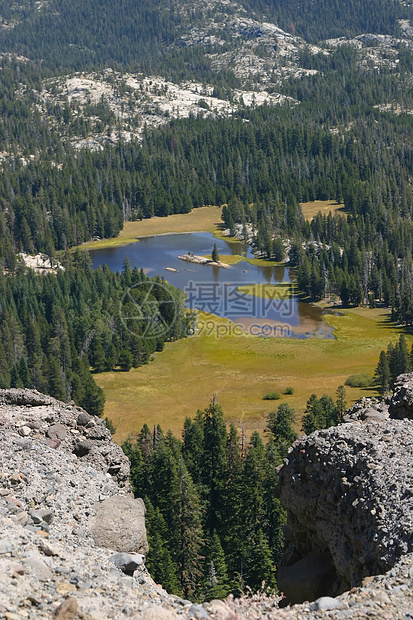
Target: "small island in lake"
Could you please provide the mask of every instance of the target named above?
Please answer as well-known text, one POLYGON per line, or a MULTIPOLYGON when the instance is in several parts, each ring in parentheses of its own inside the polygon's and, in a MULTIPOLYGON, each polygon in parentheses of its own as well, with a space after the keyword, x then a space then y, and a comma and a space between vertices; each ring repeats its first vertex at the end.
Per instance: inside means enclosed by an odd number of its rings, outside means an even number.
POLYGON ((230 268, 230 265, 219 260, 217 261, 212 260, 203 256, 196 255, 189 253, 177 257, 179 259, 188 262, 207 265, 220 267, 225 268, 230 268))

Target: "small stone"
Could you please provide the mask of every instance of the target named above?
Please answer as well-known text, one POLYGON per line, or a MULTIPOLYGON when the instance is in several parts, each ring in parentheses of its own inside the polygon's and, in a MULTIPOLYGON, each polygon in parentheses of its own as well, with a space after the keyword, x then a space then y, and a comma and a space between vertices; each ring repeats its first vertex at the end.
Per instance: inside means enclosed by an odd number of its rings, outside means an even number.
POLYGON ((33 441, 30 439, 26 437, 17 437, 13 439, 13 444, 14 444, 23 450, 25 450, 29 451, 33 449, 33 441))
POLYGON ((387 604, 391 603, 390 598, 386 593, 382 591, 377 591, 379 592, 375 592, 373 596, 375 602, 379 602, 387 604))
POLYGON ((8 553, 12 553, 14 549, 13 545, 12 545, 11 541, 7 540, 0 540, 0 555, 3 555, 8 553))
POLYGON ((46 440, 46 444, 53 449, 57 449, 60 445, 61 444, 61 440, 56 438, 57 439, 50 439, 46 440))
POLYGON ((24 560, 24 565, 33 571, 37 577, 39 581, 47 581, 52 578, 52 574, 50 570, 46 564, 39 558, 35 557, 31 557, 24 560))
POLYGON ((190 607, 189 612, 189 618, 197 620, 208 619, 209 617, 208 613, 206 611, 202 606, 195 604, 194 604, 190 607))
POLYGON ((13 577, 14 576, 20 576, 25 574, 25 571, 23 566, 17 562, 12 562, 9 566, 9 570, 13 577))
POLYGON ((31 604, 36 606, 40 606, 42 602, 41 598, 32 594, 28 596, 27 599, 31 604))
POLYGON ((30 515, 32 519, 35 524, 39 524, 43 522, 50 524, 53 519, 53 512, 49 509, 43 508, 45 509, 31 511, 30 515))
POLYGON ((29 518, 29 517, 28 513, 24 511, 19 511, 15 516, 16 522, 23 527, 24 527, 27 525, 29 518))
POLYGON ((83 412, 81 413, 80 413, 77 419, 77 425, 80 426, 87 426, 92 419, 92 416, 84 412, 83 412))
POLYGON ((25 425, 18 429, 20 430, 18 431, 20 436, 25 437, 29 436, 31 433, 31 429, 27 426, 25 425))
POLYGON ((62 424, 58 423, 51 426, 47 429, 47 434, 48 438, 53 440, 54 439, 64 440, 67 434, 67 428, 62 424))
POLYGON ((128 554, 126 553, 118 553, 113 555, 108 559, 112 562, 123 572, 131 576, 135 570, 144 563, 145 556, 141 554, 133 553, 128 554))
POLYGON ((78 606, 77 601, 75 597, 69 597, 54 611, 53 617, 59 620, 72 620, 76 615, 78 611, 78 606))
POLYGON ((326 597, 321 597, 315 601, 310 606, 310 611, 315 611, 320 610, 327 611, 335 609, 339 606, 340 602, 331 597, 325 596, 326 597))
POLYGON ((30 515, 34 524, 40 524, 42 521, 43 520, 41 515, 40 512, 41 511, 31 511, 30 515))
POLYGON ((22 481, 22 475, 18 472, 16 472, 12 474, 9 479, 10 481, 13 485, 17 485, 21 483, 22 481))
POLYGON ((55 547, 54 547, 44 540, 40 540, 39 544, 38 545, 39 549, 47 556, 59 556, 58 552, 55 547))
POLYGON ((63 595, 73 593, 76 589, 75 585, 70 583, 66 581, 63 581, 58 584, 56 588, 56 592, 63 595))
POLYGON ((91 442, 87 440, 79 440, 76 444, 74 448, 73 452, 76 456, 80 458, 87 455, 91 450, 93 446, 91 442))
POLYGON ((134 589, 136 584, 134 579, 130 576, 124 576, 118 581, 119 585, 120 585, 128 589, 132 590, 134 589))

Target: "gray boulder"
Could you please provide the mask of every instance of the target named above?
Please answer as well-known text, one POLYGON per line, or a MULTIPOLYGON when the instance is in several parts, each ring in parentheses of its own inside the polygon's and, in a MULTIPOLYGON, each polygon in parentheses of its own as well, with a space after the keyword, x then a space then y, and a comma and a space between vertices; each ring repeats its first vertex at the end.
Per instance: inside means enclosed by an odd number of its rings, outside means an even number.
POLYGON ((127 496, 114 495, 95 506, 95 516, 90 519, 89 528, 95 543, 99 546, 109 548, 115 551, 128 553, 133 552, 146 555, 149 550, 146 534, 145 521, 145 507, 142 499, 137 499, 127 496))
POLYGON ((401 419, 406 418, 413 419, 413 373, 399 375, 395 383, 394 390, 390 403, 389 408, 390 417, 397 419, 401 419))

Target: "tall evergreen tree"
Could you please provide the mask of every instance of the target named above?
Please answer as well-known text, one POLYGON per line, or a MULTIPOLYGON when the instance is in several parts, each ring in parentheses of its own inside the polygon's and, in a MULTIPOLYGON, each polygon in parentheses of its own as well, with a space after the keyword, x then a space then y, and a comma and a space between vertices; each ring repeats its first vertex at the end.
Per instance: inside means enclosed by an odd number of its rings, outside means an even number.
POLYGON ((224 486, 225 482, 227 433, 222 409, 220 405, 212 403, 205 409, 203 416, 204 444, 203 448, 202 481, 203 486, 206 491, 205 499, 207 503, 206 527, 212 533, 216 529, 222 507, 224 486))
POLYGON ((174 532, 173 539, 174 544, 173 549, 179 568, 182 593, 187 598, 196 598, 199 592, 202 572, 202 559, 201 550, 203 542, 202 535, 201 509, 198 494, 183 460, 180 456, 177 469, 177 481, 175 492, 174 510, 177 527, 174 532))
POLYGON ((278 407, 276 411, 270 412, 267 417, 267 422, 266 429, 271 432, 277 442, 284 441, 289 445, 297 438, 297 434, 294 430, 292 425, 295 421, 295 411, 286 403, 281 403, 278 407))
POLYGON ((390 389, 391 376, 390 369, 386 353, 385 351, 381 351, 379 359, 378 365, 375 372, 375 378, 379 386, 379 390, 382 395, 390 389))
POLYGON ((202 598, 207 601, 215 599, 225 599, 228 595, 230 591, 225 555, 219 538, 215 530, 205 547, 204 556, 204 576, 203 593, 202 598))

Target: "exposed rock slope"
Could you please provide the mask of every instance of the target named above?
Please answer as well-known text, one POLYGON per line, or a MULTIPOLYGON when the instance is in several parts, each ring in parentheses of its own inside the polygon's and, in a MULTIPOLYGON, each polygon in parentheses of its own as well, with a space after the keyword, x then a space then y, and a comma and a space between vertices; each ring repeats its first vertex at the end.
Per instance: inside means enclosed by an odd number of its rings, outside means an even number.
POLYGON ((12 620, 18 618, 50 618, 63 602, 65 607, 56 613, 58 618, 123 618, 136 613, 151 614, 147 610, 156 598, 158 605, 183 607, 154 583, 144 567, 142 555, 147 553, 143 501, 132 498, 128 480, 129 464, 120 447, 114 444, 104 422, 90 416, 80 408, 62 403, 36 392, 27 390, 1 390, 0 395, 0 616, 12 620), (131 577, 131 565, 136 570, 131 577))
MULTIPOLYGON (((330 594, 354 585, 361 585, 334 599, 324 598, 280 611, 277 598, 260 597, 196 605, 168 594, 153 582, 144 566, 142 556, 147 552, 143 501, 133 499, 127 479, 129 464, 119 447, 112 443, 110 434, 101 420, 89 416, 83 410, 29 390, 1 390, 0 395, 0 616, 9 619, 81 618, 91 620, 132 617, 157 620, 183 618, 209 618, 218 620, 304 618, 408 618, 413 606, 413 556, 411 552, 413 525, 413 480, 411 476, 413 422, 409 420, 390 420, 386 403, 370 400, 349 411, 347 424, 303 438, 295 444, 280 474, 280 494, 289 511, 285 565, 291 570, 300 558, 317 552, 318 564, 312 561, 310 575, 322 564, 330 570, 330 594), (387 569, 391 571, 384 575, 370 576, 387 569)), ((409 400, 411 378, 403 377, 400 382, 390 409, 406 394, 404 408, 409 400)), ((318 594, 328 594, 325 578, 318 594)))
POLYGON ((279 585, 293 602, 326 594, 335 595, 360 584, 365 577, 382 573, 392 568, 401 557, 413 551, 413 422, 403 417, 413 410, 413 375, 404 375, 399 378, 390 404, 376 399, 365 399, 349 410, 342 425, 315 433, 296 442, 280 471, 278 493, 288 512, 287 540, 283 560, 279 572, 279 585), (397 415, 400 419, 392 419, 389 415, 397 415))

